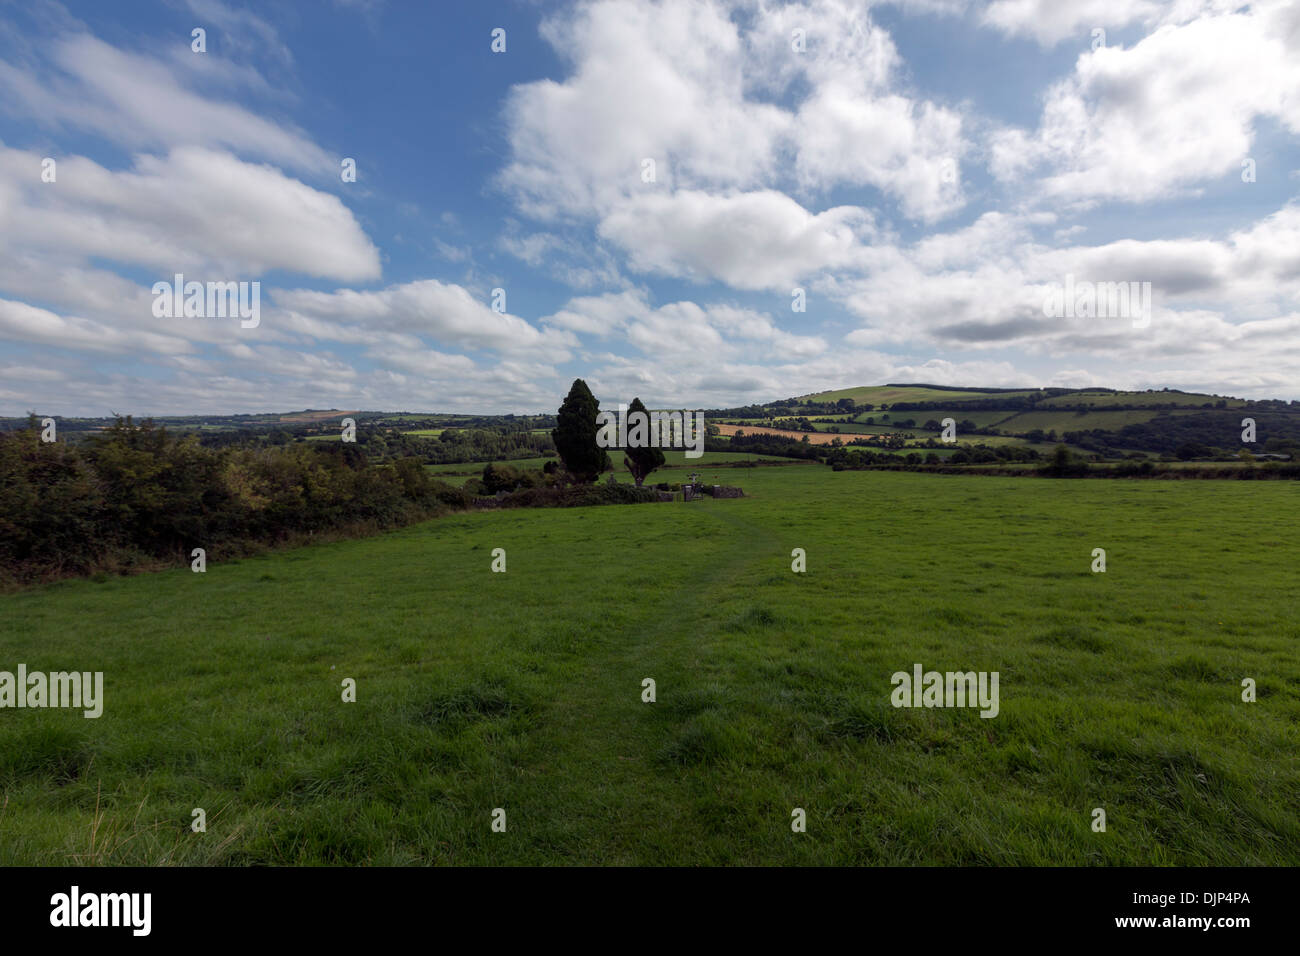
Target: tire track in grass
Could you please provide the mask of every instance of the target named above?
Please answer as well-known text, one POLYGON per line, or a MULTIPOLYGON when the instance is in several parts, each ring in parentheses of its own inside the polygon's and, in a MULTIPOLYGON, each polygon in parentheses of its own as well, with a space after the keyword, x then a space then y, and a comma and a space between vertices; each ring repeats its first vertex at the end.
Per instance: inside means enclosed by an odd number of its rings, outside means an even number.
MULTIPOLYGON (((616 650, 588 663, 580 679, 558 687, 546 717, 546 734, 553 742, 542 777, 536 778, 529 795, 552 804, 545 833, 530 851, 541 856, 566 849, 587 862, 645 863, 646 842, 668 837, 678 825, 665 817, 665 808, 688 805, 695 797, 684 789, 680 776, 660 763, 665 744, 686 716, 645 713, 641 708, 672 706, 683 690, 683 675, 692 670, 702 636, 722 627, 719 621, 706 621, 706 612, 759 562, 766 559, 778 537, 762 525, 704 502, 690 522, 697 537, 723 542, 722 547, 693 552, 689 566, 676 576, 688 580, 688 587, 657 588, 637 596, 636 613, 621 629, 616 650), (591 832, 601 832, 601 859, 591 861, 592 844, 578 845, 591 832), (642 678, 656 679, 657 703, 642 702, 642 678), (645 820, 664 820, 665 826, 648 834, 645 820), (563 819, 555 817, 562 805, 563 819)), ((684 559, 682 554, 656 548, 637 552, 638 567, 653 568, 684 559)))

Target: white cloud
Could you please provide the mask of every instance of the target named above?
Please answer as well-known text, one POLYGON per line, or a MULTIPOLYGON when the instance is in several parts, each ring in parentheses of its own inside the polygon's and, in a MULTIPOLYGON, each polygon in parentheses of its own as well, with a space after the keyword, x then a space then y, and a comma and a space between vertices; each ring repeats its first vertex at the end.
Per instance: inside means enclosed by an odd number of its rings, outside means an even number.
POLYGON ((576 7, 572 20, 556 16, 545 22, 542 36, 571 64, 572 74, 564 83, 546 80, 520 85, 512 91, 506 110, 513 156, 501 179, 531 215, 544 218, 560 213, 598 215, 621 198, 641 188, 642 159, 655 158, 660 184, 745 186, 756 183, 773 172, 777 137, 790 122, 789 114, 771 104, 747 101, 744 96, 745 51, 724 5, 714 2, 611 0, 576 7))
POLYGON ((715 0, 602 0, 577 6, 573 19, 548 19, 542 33, 571 66, 563 83, 548 79, 514 87, 505 112, 513 156, 499 178, 525 214, 535 218, 604 219, 658 192, 748 192, 783 181, 811 196, 841 185, 870 185, 896 201, 906 216, 933 221, 963 203, 958 168, 965 149, 960 112, 908 96, 897 75, 898 55, 886 31, 873 24, 860 4, 830 0, 786 7, 715 0), (807 30, 807 50, 801 54, 790 49, 792 27, 807 30), (655 159, 656 182, 648 184, 641 179, 642 159, 655 159), (798 101, 786 107, 779 101, 788 94, 798 101))
POLYGON ((274 268, 348 281, 379 277, 379 253, 341 200, 288 177, 272 167, 245 163, 227 154, 196 147, 178 147, 165 157, 139 155, 130 171, 111 171, 84 157, 70 156, 58 160, 56 182, 41 182, 41 156, 0 146, 0 172, 7 184, 0 187, 0 248, 43 249, 56 259, 100 258, 128 265, 151 267, 168 279, 173 271, 217 269, 221 276, 193 278, 252 278, 274 268))
POLYGON ((801 78, 808 86, 788 129, 789 149, 795 156, 795 173, 801 190, 813 195, 835 185, 872 185, 897 201, 904 216, 933 222, 961 207, 964 201, 960 180, 960 160, 970 147, 962 135, 963 118, 958 111, 906 95, 901 85, 902 60, 887 30, 872 22, 866 6, 841 0, 817 0, 811 3, 760 7, 756 24, 745 36, 755 60, 776 68, 752 80, 781 92, 801 78), (793 55, 790 42, 795 30, 803 30, 806 52, 793 55))
POLYGON ((1265 394, 1281 380, 1300 381, 1300 205, 1291 204, 1254 224, 1218 240, 1195 238, 1147 240, 1122 239, 1091 246, 1055 248, 1034 240, 1032 225, 1052 226, 1051 217, 989 213, 966 229, 922 239, 908 246, 873 246, 871 266, 863 277, 833 277, 819 286, 819 293, 835 298, 867 323, 844 338, 851 347, 1000 351, 1014 349, 1018 355, 1097 364, 1112 371, 1091 383, 1117 386, 1168 383, 1215 385, 1213 390, 1240 393, 1258 381, 1265 394), (1130 318, 1052 319, 1042 313, 1045 295, 1068 280, 1075 282, 1151 282, 1153 304, 1149 328, 1137 329, 1130 318), (1202 368, 1194 379, 1185 377, 1187 356, 1196 356, 1202 368))
POLYGON ((1169 10, 1170 3, 1153 0, 1006 0, 994 0, 983 10, 982 21, 1012 36, 1030 36, 1043 46, 1052 46, 1073 35, 1082 44, 1091 42, 1091 29, 1114 30, 1136 22, 1151 21, 1169 10))
POLYGON ((130 354, 143 350, 161 353, 185 353, 194 347, 184 338, 153 332, 144 332, 133 329, 119 329, 104 323, 76 316, 64 316, 20 302, 0 298, 0 338, 85 351, 130 354))
POLYGON ((640 290, 628 290, 618 293, 607 293, 603 295, 578 297, 570 300, 561 310, 545 319, 546 323, 577 332, 605 337, 619 329, 624 328, 631 319, 650 311, 645 292, 640 290))
POLYGON ((737 289, 767 289, 789 291, 801 278, 820 270, 842 268, 861 260, 861 240, 872 232, 871 216, 858 207, 838 207, 813 215, 783 193, 768 190, 726 195, 684 190, 668 195, 649 195, 628 201, 606 216, 599 226, 599 235, 623 248, 634 270, 702 280, 718 279, 737 289))
POLYGON ((578 341, 568 330, 547 328, 537 329, 519 316, 494 311, 487 302, 475 298, 463 287, 430 279, 393 286, 377 291, 342 289, 330 293, 307 290, 277 290, 272 294, 277 308, 286 312, 285 329, 328 338, 344 337, 351 341, 374 341, 382 331, 429 337, 443 344, 472 349, 489 349, 502 352, 524 352, 542 360, 564 361, 578 341))
POLYGON ((211 99, 194 90, 186 79, 204 79, 208 63, 190 73, 178 65, 140 54, 125 52, 85 33, 55 39, 40 73, 0 61, 0 90, 5 108, 49 126, 90 130, 130 150, 193 146, 226 149, 306 171, 337 174, 339 158, 327 153, 289 122, 268 120, 237 104, 211 99))
POLYGON ((775 361, 820 355, 828 348, 822 337, 793 334, 777 326, 770 315, 724 303, 701 305, 691 301, 680 301, 652 308, 642 290, 629 290, 622 293, 572 298, 560 311, 542 321, 607 339, 619 333, 647 357, 673 356, 673 362, 691 361, 693 357, 703 357, 706 362, 747 359, 775 361))
POLYGON ((195 24, 213 33, 213 25, 221 31, 220 39, 223 46, 250 55, 269 55, 278 58, 287 65, 293 62, 292 54, 281 40, 275 27, 249 10, 233 7, 218 0, 185 0, 188 9, 200 18, 195 24))
POLYGON ((1081 202, 1103 199, 1137 202, 1187 195, 1208 181, 1239 172, 1249 156, 1260 120, 1273 118, 1294 133, 1300 133, 1300 7, 1261 3, 1253 12, 1199 17, 1186 23, 1163 25, 1131 47, 1107 46, 1080 54, 1072 75, 1049 89, 1037 131, 1012 129, 999 133, 992 142, 991 170, 1005 182, 1041 176, 1041 191, 1045 198, 1081 202))
POLYGON ((500 248, 534 268, 540 269, 574 289, 588 289, 596 287, 616 287, 625 284, 611 255, 604 246, 548 232, 521 234, 518 230, 518 224, 512 221, 509 225, 510 230, 499 239, 500 248))

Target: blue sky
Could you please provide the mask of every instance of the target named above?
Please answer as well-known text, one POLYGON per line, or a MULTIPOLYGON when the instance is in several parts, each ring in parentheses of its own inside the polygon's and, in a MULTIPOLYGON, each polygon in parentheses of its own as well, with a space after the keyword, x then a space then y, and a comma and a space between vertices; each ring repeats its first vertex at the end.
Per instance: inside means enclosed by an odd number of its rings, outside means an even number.
POLYGON ((1300 7, 1226 0, 898 0, 894 2, 719 0, 594 0, 578 3, 407 3, 379 0, 244 5, 233 0, 57 4, 0 2, 0 414, 172 414, 324 408, 505 412, 552 410, 577 375, 604 401, 683 407, 733 405, 846 386, 906 380, 956 384, 1175 387, 1254 397, 1300 397, 1300 7), (179 272, 193 282, 259 282, 261 319, 156 316, 152 285, 179 272), (1066 283, 1150 282, 1150 319, 1045 316, 1043 299, 1066 283), (356 182, 340 179, 343 158, 356 159, 356 182), (206 52, 191 49, 194 28, 206 30, 206 52), (505 52, 490 49, 495 28, 505 29, 505 52))

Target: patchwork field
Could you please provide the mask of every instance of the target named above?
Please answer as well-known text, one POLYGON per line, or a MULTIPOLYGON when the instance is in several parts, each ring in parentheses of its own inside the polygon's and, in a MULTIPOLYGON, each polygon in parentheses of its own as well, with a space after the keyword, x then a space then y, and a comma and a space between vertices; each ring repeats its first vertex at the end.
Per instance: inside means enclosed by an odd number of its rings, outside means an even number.
MULTIPOLYGON (((754 425, 741 425, 717 424, 720 433, 724 436, 733 436, 739 431, 746 435, 761 434, 790 438, 801 440, 806 436, 810 444, 830 444, 838 437, 841 442, 849 440, 838 435, 821 432, 805 432, 754 425)), ((867 437, 864 435, 855 435, 851 437, 867 437)))
POLYGON ((328 410, 324 411, 303 412, 291 415, 280 415, 278 421, 288 423, 298 423, 321 422, 358 414, 357 410, 346 411, 328 410))
POLYGON ((835 402, 843 398, 852 398, 857 403, 868 402, 878 405, 882 403, 928 401, 943 401, 1017 397, 1036 393, 1036 389, 1000 392, 989 392, 976 390, 940 389, 919 385, 886 385, 882 386, 864 386, 825 391, 802 396, 801 400, 815 402, 835 402))
MULTIPOLYGON (((1100 408, 1128 404, 1140 405, 1149 404, 1173 404, 1199 407, 1208 402, 1217 402, 1218 398, 1200 394, 1158 391, 1152 392, 1092 392, 1082 391, 1068 395, 1044 399, 1041 405, 1048 408, 1060 405, 1086 405, 1100 408)), ((1241 407, 1246 404, 1243 400, 1235 398, 1224 398, 1226 407, 1233 408, 1241 407)))
MULTIPOLYGON (((685 481, 690 473, 698 473, 702 481, 714 484, 730 484, 748 472, 734 472, 729 468, 709 471, 709 466, 751 462, 785 466, 805 464, 787 459, 777 459, 752 453, 732 452, 703 452, 699 458, 686 458, 684 450, 664 450, 667 467, 655 472, 649 480, 653 483, 668 481, 678 482, 685 481)), ((428 471, 439 479, 453 485, 462 485, 468 478, 482 475, 484 463, 452 463, 425 466, 428 471)), ((549 462, 557 462, 556 458, 540 457, 502 461, 498 464, 520 469, 539 469, 549 462)), ((623 463, 622 454, 614 453, 609 457, 614 470, 624 482, 630 480, 629 472, 623 463)))
MULTIPOLYGON (((0 710, 0 864, 581 863, 636 864, 1300 864, 1300 619, 1295 582, 1300 490, 1293 482, 1061 481, 845 471, 792 465, 719 471, 748 494, 743 500, 459 514, 388 534, 185 571, 61 584, 0 597, 0 669, 104 671, 104 716, 50 710, 0 710), (890 676, 917 663, 928 669, 1000 672, 1000 714, 991 720, 970 709, 894 709, 890 676), (807 573, 791 572, 791 549, 807 549, 807 573), (791 833, 792 809, 807 810, 807 834, 791 833), (1107 549, 1107 573, 1089 572, 1095 547, 1107 549), (489 571, 494 547, 507 550, 507 573, 489 571), (207 833, 191 833, 191 811, 206 810, 207 833), (1241 680, 1257 681, 1258 702, 1242 702, 1241 680), (491 832, 493 808, 506 809, 507 832, 491 832), (357 680, 356 703, 341 701, 342 679, 357 680), (656 680, 657 702, 642 703, 642 680, 656 680), (1106 810, 1107 832, 1092 832, 1093 808, 1106 810)), ((687 461, 653 479, 681 481, 687 461)))

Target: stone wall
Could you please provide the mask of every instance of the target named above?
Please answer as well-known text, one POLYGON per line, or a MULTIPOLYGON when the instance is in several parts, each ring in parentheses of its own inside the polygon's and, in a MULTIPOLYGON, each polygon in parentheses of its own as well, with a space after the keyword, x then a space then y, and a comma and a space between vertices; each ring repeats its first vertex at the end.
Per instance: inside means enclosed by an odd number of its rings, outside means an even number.
POLYGON ((738 487, 715 485, 703 485, 700 490, 704 493, 711 495, 715 498, 738 498, 743 497, 743 490, 738 487))

